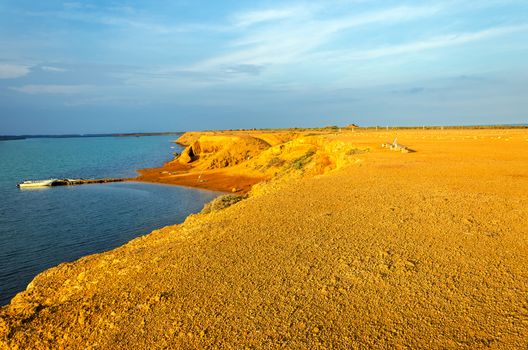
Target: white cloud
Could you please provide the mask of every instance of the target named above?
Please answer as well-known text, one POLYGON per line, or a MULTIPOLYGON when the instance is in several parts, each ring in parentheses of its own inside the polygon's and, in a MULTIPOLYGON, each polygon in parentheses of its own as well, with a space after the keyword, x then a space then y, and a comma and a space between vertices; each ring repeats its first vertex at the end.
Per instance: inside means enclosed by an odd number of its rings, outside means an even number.
POLYGON ((13 64, 0 64, 0 79, 9 79, 21 77, 26 75, 29 74, 30 70, 30 66, 25 65, 13 64))
POLYGON ((511 33, 524 31, 528 30, 528 25, 521 25, 517 26, 508 26, 491 28, 475 32, 469 32, 452 34, 434 37, 419 41, 378 48, 361 52, 337 51, 324 53, 321 57, 331 60, 343 61, 348 60, 367 60, 379 58, 387 56, 407 54, 427 50, 441 48, 458 45, 499 36, 511 33))
POLYGON ((67 70, 63 68, 56 67, 50 66, 40 66, 41 70, 49 72, 58 72, 56 73, 66 72, 67 70))
POLYGON ((82 9, 92 9, 96 8, 96 6, 91 4, 85 4, 81 2, 69 1, 71 2, 65 2, 63 3, 63 7, 67 9, 75 9, 73 10, 82 9))
POLYGON ((309 17, 304 17, 309 13, 305 11, 295 15, 294 11, 282 10, 273 10, 257 12, 251 12, 239 16, 244 19, 241 23, 249 24, 261 22, 265 20, 278 19, 284 16, 291 16, 287 22, 281 23, 263 28, 257 27, 251 30, 244 30, 243 35, 230 44, 234 47, 243 47, 238 50, 201 61, 189 68, 193 70, 209 69, 244 64, 262 65, 275 64, 285 64, 303 60, 307 54, 331 40, 339 32, 353 28, 381 23, 383 24, 408 21, 431 16, 441 11, 443 7, 435 6, 402 6, 360 14, 336 17, 331 19, 315 19, 315 12, 309 17))
POLYGON ((132 106, 143 106, 148 104, 147 100, 143 100, 139 98, 126 97, 104 96, 98 96, 100 97, 82 98, 68 101, 64 103, 64 106, 70 107, 89 106, 115 106, 124 105, 129 107, 132 106))
POLYGON ((246 27, 265 22, 274 21, 290 18, 298 17, 303 14, 306 14, 307 11, 301 8, 297 7, 290 7, 292 8, 274 9, 270 9, 255 11, 250 11, 238 13, 233 16, 233 22, 235 26, 240 27, 246 27))
POLYGON ((227 53, 209 56, 193 64, 164 67, 160 70, 148 70, 148 72, 132 72, 125 79, 128 84, 147 86, 170 86, 174 88, 183 84, 188 87, 204 87, 229 82, 251 81, 269 71, 273 71, 270 66, 285 65, 304 61, 313 57, 322 46, 330 42, 343 31, 357 27, 391 23, 405 22, 432 16, 444 9, 436 5, 430 6, 400 6, 356 14, 341 14, 330 18, 327 13, 321 12, 324 8, 311 5, 304 8, 279 8, 239 13, 232 17, 232 22, 221 30, 232 33, 235 38, 226 44, 227 53))
POLYGON ((202 24, 175 24, 168 23, 161 18, 155 17, 150 17, 136 13, 127 7, 120 7, 98 8, 94 6, 72 3, 71 5, 65 6, 65 10, 51 11, 26 11, 23 15, 37 17, 54 18, 62 20, 99 24, 111 27, 124 28, 130 30, 139 30, 143 34, 147 33, 154 34, 172 34, 199 31, 221 30, 221 28, 202 24), (89 8, 91 11, 84 11, 89 8))
POLYGON ((323 21, 318 25, 322 25, 321 30, 330 33, 334 33, 339 31, 371 24, 380 23, 386 24, 389 23, 410 21, 420 18, 430 17, 438 13, 442 10, 442 6, 438 5, 432 6, 401 6, 358 15, 339 17, 331 20, 323 21))
POLYGON ((48 85, 32 84, 30 85, 26 85, 19 87, 11 87, 10 89, 20 92, 28 94, 76 94, 86 92, 94 89, 95 87, 91 85, 48 85))

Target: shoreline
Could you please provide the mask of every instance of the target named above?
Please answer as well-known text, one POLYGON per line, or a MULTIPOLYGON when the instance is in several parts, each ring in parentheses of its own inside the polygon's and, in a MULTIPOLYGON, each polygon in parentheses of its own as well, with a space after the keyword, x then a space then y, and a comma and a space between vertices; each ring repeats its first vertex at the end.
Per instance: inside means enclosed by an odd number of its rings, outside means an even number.
MULTIPOLYGON (((248 199, 214 213, 190 215, 182 224, 162 228, 115 249, 52 268, 36 276, 26 291, 18 294, 8 306, 0 308, 0 346, 30 345, 35 348, 93 346, 110 349, 124 345, 139 347, 296 347, 406 347, 473 348, 489 343, 498 348, 523 348, 528 344, 524 336, 526 329, 521 321, 527 287, 522 277, 528 265, 528 237, 519 218, 528 215, 528 175, 526 171, 528 134, 521 130, 472 130, 400 131, 397 139, 417 152, 403 153, 381 148, 381 144, 395 137, 393 132, 354 132, 295 137, 274 142, 273 135, 231 136, 192 135, 188 151, 201 151, 190 166, 170 162, 143 175, 162 180, 195 182, 201 171, 232 180, 241 174, 269 176, 275 180, 254 188, 248 199), (208 169, 221 162, 238 161, 237 154, 260 145, 250 137, 261 137, 270 145, 226 169, 208 169), (187 171, 187 176, 161 172, 167 171, 187 171), (231 146, 216 150, 219 140, 231 146)), ((223 181, 227 190, 234 182, 223 181)))
MULTIPOLYGON (((261 175, 257 176, 248 176, 239 172, 232 172, 232 166, 227 166, 215 169, 203 168, 203 160, 199 158, 191 160, 185 163, 180 161, 193 146, 197 147, 197 135, 202 135, 215 134, 218 132, 189 132, 181 134, 178 139, 173 142, 185 148, 178 156, 159 167, 147 168, 136 170, 138 175, 134 180, 142 182, 155 183, 162 183, 172 185, 176 185, 194 188, 198 188, 228 193, 234 193, 247 194, 255 184, 270 179, 270 176, 261 175)), ((215 146, 213 153, 218 153, 221 146, 215 146)))
POLYGON ((213 191, 229 193, 241 193, 245 194, 249 192, 252 186, 264 180, 262 179, 239 176, 232 176, 217 172, 209 172, 198 174, 190 172, 180 171, 174 174, 174 168, 171 166, 164 165, 156 168, 148 168, 136 170, 140 174, 135 178, 127 180, 148 183, 154 183, 179 186, 202 189, 213 191))

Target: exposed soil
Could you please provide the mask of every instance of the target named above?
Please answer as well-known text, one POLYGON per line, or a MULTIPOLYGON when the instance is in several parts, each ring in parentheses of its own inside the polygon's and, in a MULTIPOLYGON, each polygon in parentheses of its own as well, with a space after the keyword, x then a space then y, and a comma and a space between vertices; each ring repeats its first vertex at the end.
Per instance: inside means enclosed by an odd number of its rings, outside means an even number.
POLYGON ((225 171, 221 170, 201 172, 189 172, 190 167, 179 164, 173 164, 169 163, 159 168, 154 168, 142 169, 138 171, 139 175, 134 181, 150 182, 201 188, 218 191, 229 192, 236 192, 247 193, 253 185, 263 180, 263 178, 252 177, 235 174, 231 174, 225 171))
POLYGON ((37 276, 28 288, 0 311, 0 346, 7 349, 172 349, 231 348, 268 349, 283 348, 306 349, 340 348, 419 349, 527 349, 528 343, 528 134, 526 130, 414 130, 398 131, 398 142, 416 151, 412 153, 394 152, 380 146, 396 137, 393 132, 361 131, 322 135, 323 143, 341 142, 371 152, 350 154, 354 161, 318 176, 285 176, 254 188, 249 198, 222 210, 189 217, 184 224, 163 228, 117 249, 53 268, 37 276))

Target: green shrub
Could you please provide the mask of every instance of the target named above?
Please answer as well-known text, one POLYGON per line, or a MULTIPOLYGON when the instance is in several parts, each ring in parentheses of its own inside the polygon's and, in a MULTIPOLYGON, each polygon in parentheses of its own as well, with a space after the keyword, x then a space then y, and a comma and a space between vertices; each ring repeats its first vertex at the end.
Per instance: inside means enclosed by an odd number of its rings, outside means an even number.
POLYGON ((361 154, 369 152, 370 150, 369 148, 363 149, 356 148, 352 148, 346 152, 346 155, 350 156, 353 155, 361 154))
POLYGON ((285 160, 281 159, 278 157, 275 157, 271 158, 266 166, 266 169, 272 167, 276 166, 277 167, 282 166, 285 162, 285 160))
POLYGON ((303 168, 306 164, 310 162, 311 159, 315 153, 315 151, 311 150, 310 150, 307 152, 302 156, 294 160, 291 164, 292 168, 299 170, 303 168))
POLYGON ((201 212, 202 214, 206 214, 212 212, 221 210, 226 208, 246 198, 246 196, 230 194, 226 194, 216 198, 210 202, 205 205, 201 212))

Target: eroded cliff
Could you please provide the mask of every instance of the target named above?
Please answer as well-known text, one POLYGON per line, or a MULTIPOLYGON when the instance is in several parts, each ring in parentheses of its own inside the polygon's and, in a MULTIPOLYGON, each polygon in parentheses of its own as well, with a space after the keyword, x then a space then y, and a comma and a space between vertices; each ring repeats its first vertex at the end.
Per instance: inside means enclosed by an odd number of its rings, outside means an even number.
POLYGON ((302 177, 320 175, 358 161, 357 155, 371 151, 369 147, 359 147, 351 143, 333 139, 334 133, 280 132, 206 132, 202 133, 194 132, 185 133, 175 142, 187 146, 175 160, 165 164, 162 168, 141 170, 139 180, 152 181, 193 186, 225 191, 248 192, 253 184, 278 177, 302 177))

